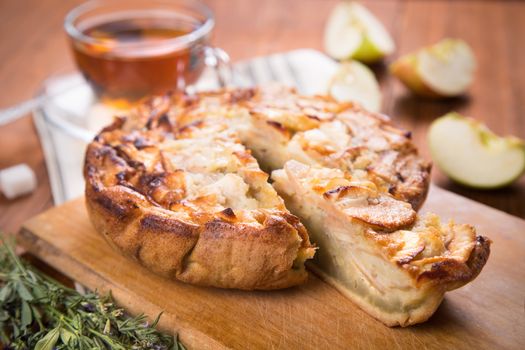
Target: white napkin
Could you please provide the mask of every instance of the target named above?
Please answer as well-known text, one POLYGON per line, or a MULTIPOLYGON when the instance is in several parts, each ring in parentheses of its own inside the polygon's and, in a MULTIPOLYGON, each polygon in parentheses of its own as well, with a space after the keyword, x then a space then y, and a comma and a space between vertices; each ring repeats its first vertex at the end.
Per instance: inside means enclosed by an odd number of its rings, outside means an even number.
MULTIPOLYGON (((34 112, 33 118, 40 138, 44 153, 54 201, 56 205, 82 195, 84 190, 84 182, 82 173, 84 154, 86 145, 103 126, 110 122, 113 116, 120 112, 97 103, 94 95, 79 73, 50 78, 45 84, 44 89, 47 96, 46 103, 34 112)), ((303 94, 326 93, 329 80, 337 68, 336 63, 320 52, 308 48, 289 52, 260 57, 234 64, 234 84, 238 86, 248 86, 276 81, 295 87, 303 94)), ((197 91, 218 88, 214 71, 207 70, 194 87, 197 91)))

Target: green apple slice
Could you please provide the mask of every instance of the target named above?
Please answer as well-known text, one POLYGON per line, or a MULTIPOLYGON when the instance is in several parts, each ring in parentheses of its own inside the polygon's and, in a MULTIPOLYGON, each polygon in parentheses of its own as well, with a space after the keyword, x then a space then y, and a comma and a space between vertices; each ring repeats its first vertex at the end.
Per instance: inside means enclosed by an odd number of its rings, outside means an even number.
POLYGON ((471 49, 467 43, 461 40, 455 39, 444 39, 436 44, 419 50, 401 57, 390 66, 391 73, 397 77, 409 88, 417 94, 426 96, 437 97, 449 97, 458 96, 464 93, 472 83, 476 66, 475 58, 471 49))
POLYGON ((356 102, 361 105, 366 109, 375 112, 379 112, 381 108, 382 97, 379 85, 372 71, 365 65, 357 61, 349 61, 341 64, 332 79, 329 85, 329 95, 341 102, 356 102))
POLYGON ((458 183, 477 188, 495 188, 504 186, 519 178, 525 170, 525 142, 513 136, 503 137, 497 136, 483 124, 473 119, 464 117, 456 113, 449 113, 433 122, 429 129, 428 140, 433 159, 441 170, 458 183))
POLYGON ((369 11, 363 6, 357 2, 341 1, 333 10, 325 27, 324 42, 326 52, 332 57, 339 60, 350 59, 354 59, 369 63, 377 61, 390 54, 394 51, 395 47, 394 43, 390 35, 379 20, 369 11))

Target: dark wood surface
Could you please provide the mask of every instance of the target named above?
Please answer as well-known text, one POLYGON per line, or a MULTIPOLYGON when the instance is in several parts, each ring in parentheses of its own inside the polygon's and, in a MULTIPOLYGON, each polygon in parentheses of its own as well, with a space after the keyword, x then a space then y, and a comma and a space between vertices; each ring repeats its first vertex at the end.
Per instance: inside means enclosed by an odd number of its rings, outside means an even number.
MULTIPOLYGON (((394 56, 387 59, 386 64, 396 56, 446 37, 461 37, 472 45, 478 60, 478 73, 468 98, 437 102, 414 98, 396 81, 386 73, 385 65, 374 66, 383 87, 385 113, 391 115, 398 124, 414 132, 414 138, 424 156, 429 157, 425 136, 428 124, 439 115, 454 110, 482 120, 498 133, 511 134, 525 138, 525 16, 525 1, 389 1, 363 1, 385 24, 395 38, 398 48, 394 56)), ((2 0, 0 4, 0 107, 6 107, 32 97, 44 79, 52 74, 73 70, 74 66, 61 26, 65 13, 81 1, 49 0, 2 0)), ((322 49, 322 38, 324 23, 335 1, 317 0, 251 0, 209 0, 208 4, 215 10, 217 21, 214 42, 229 52, 234 60, 299 48, 322 49)), ((31 120, 28 116, 0 129, 0 169, 17 163, 26 162, 36 171, 39 184, 37 191, 31 195, 9 202, 0 195, 0 228, 7 231, 16 231, 23 220, 53 205, 42 152, 31 120)), ((525 219, 525 178, 507 188, 493 191, 469 190, 452 183, 435 168, 432 176, 437 185, 525 219)))

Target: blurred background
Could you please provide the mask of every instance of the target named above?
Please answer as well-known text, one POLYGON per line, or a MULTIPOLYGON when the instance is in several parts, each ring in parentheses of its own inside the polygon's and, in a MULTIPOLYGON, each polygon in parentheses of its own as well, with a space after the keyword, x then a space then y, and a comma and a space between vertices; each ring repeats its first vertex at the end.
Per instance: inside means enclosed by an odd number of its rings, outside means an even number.
MULTIPOLYGON (((371 66, 381 85, 383 96, 383 112, 392 117, 396 124, 413 132, 414 141, 426 158, 431 159, 425 137, 430 121, 452 110, 482 121, 498 134, 511 134, 525 139, 525 41, 525 1, 383 1, 361 1, 364 5, 380 19, 392 36, 397 46, 396 52, 382 63, 371 66), (478 67, 474 82, 466 97, 436 101, 414 97, 400 82, 387 73, 387 64, 402 55, 446 37, 458 37, 469 43, 476 55, 478 67)), ((66 13, 83 1, 49 0, 1 0, 0 5, 0 107, 6 107, 33 97, 44 79, 50 75, 65 71, 72 71, 75 67, 63 29, 63 20, 66 13)), ((337 1, 319 0, 206 0, 217 16, 213 42, 228 52, 233 61, 300 48, 323 50, 323 34, 326 21, 337 1)), ((52 200, 45 164, 39 141, 30 115, 0 128, 0 169, 25 161, 36 173, 39 187, 32 194, 10 201, 0 195, 0 229, 13 232, 27 218, 51 206, 52 200)), ((506 188, 495 190, 473 190, 454 184, 434 166, 432 179, 436 185, 525 219, 525 177, 506 188)))

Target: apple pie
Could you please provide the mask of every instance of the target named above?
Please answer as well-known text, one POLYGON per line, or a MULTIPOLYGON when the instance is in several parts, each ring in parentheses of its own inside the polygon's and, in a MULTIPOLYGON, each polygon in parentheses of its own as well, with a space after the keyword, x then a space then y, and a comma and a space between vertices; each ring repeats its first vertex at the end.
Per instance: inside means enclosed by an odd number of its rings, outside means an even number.
POLYGON ((176 94, 152 98, 102 131, 88 147, 84 171, 88 212, 94 225, 114 247, 157 273, 192 284, 244 289, 277 289, 299 284, 306 280, 305 262, 314 271, 370 314, 389 326, 414 324, 428 319, 439 305, 445 292, 459 287, 475 278, 488 258, 490 242, 469 225, 443 224, 433 213, 421 216, 416 213, 424 201, 429 187, 431 165, 419 156, 409 133, 393 126, 386 116, 368 112, 353 103, 340 103, 326 96, 301 96, 292 89, 276 86, 224 90, 194 94, 176 94), (272 172, 273 186, 268 181, 268 173, 272 172))

